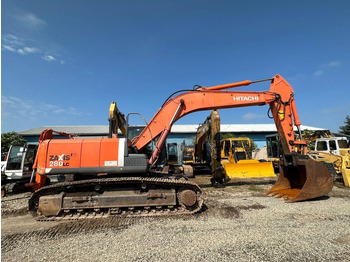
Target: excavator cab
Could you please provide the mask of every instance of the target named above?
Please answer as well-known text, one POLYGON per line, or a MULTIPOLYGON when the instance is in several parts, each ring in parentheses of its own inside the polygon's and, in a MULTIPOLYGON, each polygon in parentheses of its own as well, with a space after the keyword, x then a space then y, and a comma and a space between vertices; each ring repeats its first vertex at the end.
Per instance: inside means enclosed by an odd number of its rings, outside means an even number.
POLYGON ((170 165, 174 165, 179 164, 178 149, 177 143, 168 143, 167 146, 167 150, 168 164, 170 165))

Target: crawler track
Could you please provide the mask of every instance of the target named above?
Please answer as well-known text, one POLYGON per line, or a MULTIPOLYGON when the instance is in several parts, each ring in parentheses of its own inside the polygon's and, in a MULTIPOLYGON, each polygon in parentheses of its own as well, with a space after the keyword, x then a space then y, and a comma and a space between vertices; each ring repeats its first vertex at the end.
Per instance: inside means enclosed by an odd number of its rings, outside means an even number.
POLYGON ((122 177, 116 178, 94 179, 70 182, 59 183, 47 186, 36 191, 29 201, 29 210, 35 215, 37 220, 42 221, 64 221, 97 218, 102 218, 119 217, 126 218, 151 217, 189 215, 198 212, 202 207, 203 201, 201 197, 201 190, 197 184, 183 179, 167 178, 122 177), (62 200, 73 191, 81 197, 97 194, 91 188, 102 187, 117 188, 122 189, 131 187, 136 190, 144 186, 157 189, 172 190, 176 193, 176 204, 166 205, 144 205, 125 206, 119 206, 104 208, 97 208, 93 205, 82 208, 62 208, 57 215, 51 216, 46 216, 38 215, 39 199, 44 196, 63 194, 62 200), (185 204, 193 201, 190 206, 185 204))

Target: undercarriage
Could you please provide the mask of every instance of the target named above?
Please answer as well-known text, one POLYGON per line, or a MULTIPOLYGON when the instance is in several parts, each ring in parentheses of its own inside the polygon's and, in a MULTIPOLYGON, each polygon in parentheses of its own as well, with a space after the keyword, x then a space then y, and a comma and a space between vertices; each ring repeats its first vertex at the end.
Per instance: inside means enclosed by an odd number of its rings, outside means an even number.
POLYGON ((89 218, 100 218, 113 216, 132 217, 167 216, 193 214, 197 212, 201 209, 203 202, 201 195, 201 190, 198 185, 183 178, 175 177, 118 177, 116 178, 93 179, 78 181, 59 183, 47 186, 40 189, 35 192, 29 201, 29 211, 40 220, 48 221, 69 220, 73 220, 89 218))

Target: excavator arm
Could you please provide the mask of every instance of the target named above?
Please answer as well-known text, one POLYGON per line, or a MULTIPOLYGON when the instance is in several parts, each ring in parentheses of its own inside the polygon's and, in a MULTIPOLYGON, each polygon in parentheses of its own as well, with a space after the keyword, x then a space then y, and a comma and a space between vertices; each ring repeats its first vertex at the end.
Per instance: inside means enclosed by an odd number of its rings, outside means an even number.
POLYGON ((261 81, 266 81, 271 80, 270 90, 261 92, 223 91, 225 89, 241 86, 249 85, 260 81, 253 82, 248 80, 241 82, 210 87, 205 87, 178 95, 165 103, 157 112, 143 131, 131 142, 140 152, 150 143, 152 138, 158 137, 158 141, 149 164, 153 165, 157 160, 161 149, 170 131, 173 124, 179 119, 188 114, 198 111, 217 109, 231 108, 264 105, 269 104, 272 115, 282 142, 284 153, 289 154, 296 151, 304 154, 306 151, 306 143, 303 141, 296 141, 293 128, 294 124, 300 130, 300 121, 297 112, 294 99, 294 91, 284 78, 278 75, 273 78, 261 81))

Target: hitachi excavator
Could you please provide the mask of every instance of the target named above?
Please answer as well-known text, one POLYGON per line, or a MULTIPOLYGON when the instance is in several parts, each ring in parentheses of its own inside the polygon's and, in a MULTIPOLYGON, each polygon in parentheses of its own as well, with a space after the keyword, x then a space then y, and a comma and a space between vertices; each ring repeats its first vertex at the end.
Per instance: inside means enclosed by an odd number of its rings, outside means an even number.
POLYGON ((162 106, 138 136, 131 140, 128 139, 128 116, 125 124, 117 123, 117 118, 113 118, 114 125, 124 130, 125 138, 114 137, 115 130, 111 127, 112 135, 108 138, 88 138, 52 139, 52 130, 45 130, 41 135, 34 165, 33 180, 28 186, 35 190, 29 201, 29 210, 45 220, 71 219, 112 216, 112 215, 130 217, 192 214, 201 210, 203 202, 200 186, 181 177, 161 174, 154 171, 158 163, 163 158, 162 149, 173 124, 182 117, 195 111, 264 105, 268 105, 280 136, 284 155, 280 163, 280 174, 278 180, 266 193, 273 196, 283 198, 288 202, 302 201, 323 196, 331 191, 333 184, 332 179, 326 166, 309 158, 306 154, 306 142, 295 139, 293 129, 294 124, 299 130, 300 123, 296 108, 293 89, 279 74, 270 79, 255 81, 247 81, 209 87, 199 87, 193 90, 189 90, 172 98, 167 99, 162 106), (253 84, 261 81, 270 81, 270 91, 255 92, 233 91, 223 91, 226 89, 253 84), (64 174, 70 177, 70 181, 45 186, 46 176, 50 174, 64 174))

